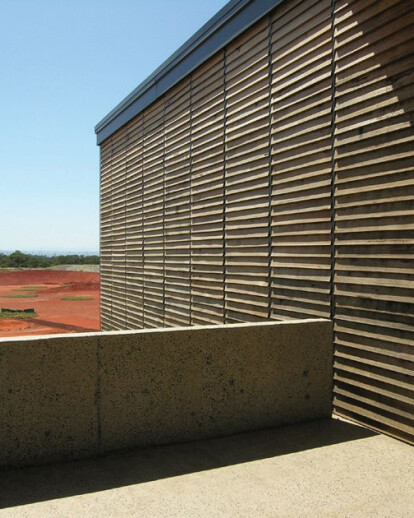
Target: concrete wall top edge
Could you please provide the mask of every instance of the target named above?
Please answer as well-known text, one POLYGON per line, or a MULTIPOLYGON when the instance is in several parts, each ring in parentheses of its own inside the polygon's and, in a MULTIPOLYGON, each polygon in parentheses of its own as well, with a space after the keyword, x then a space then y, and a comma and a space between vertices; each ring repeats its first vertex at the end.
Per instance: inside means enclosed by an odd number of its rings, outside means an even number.
POLYGON ((331 412, 332 362, 332 321, 312 320, 269 322, 240 325, 212 326, 160 329, 137 332, 52 336, 4 341, 0 344, 0 470, 27 465, 54 463, 100 455, 119 450, 196 440, 245 432, 329 416, 331 412))
POLYGON ((46 335, 7 337, 0 338, 0 343, 21 342, 32 342, 50 340, 61 338, 77 340, 76 339, 91 337, 122 336, 158 333, 176 333, 188 331, 198 332, 205 330, 215 330, 231 328, 254 328, 252 327, 291 325, 306 323, 330 322, 330 319, 316 318, 310 318, 308 319, 300 319, 280 321, 269 321, 250 323, 244 323, 217 325, 199 326, 189 326, 165 328, 115 331, 80 333, 69 333, 46 335))

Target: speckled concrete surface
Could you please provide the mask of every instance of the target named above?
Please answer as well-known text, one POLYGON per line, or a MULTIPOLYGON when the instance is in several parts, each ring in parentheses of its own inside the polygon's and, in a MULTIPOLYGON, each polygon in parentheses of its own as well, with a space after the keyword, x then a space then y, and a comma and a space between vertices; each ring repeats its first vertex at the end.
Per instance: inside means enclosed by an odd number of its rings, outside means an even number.
POLYGON ((380 517, 411 518, 414 514, 414 448, 348 423, 335 420, 317 422, 217 439, 137 450, 94 460, 87 460, 47 467, 29 468, 0 473, 0 518, 141 517, 257 517, 318 518, 322 517, 355 518, 380 517))
POLYGON ((0 340, 0 467, 43 463, 88 456, 108 451, 152 444, 184 441, 257 429, 329 415, 331 406, 332 362, 332 324, 325 320, 297 321, 109 333, 65 335, 27 339, 0 340))
POLYGON ((86 456, 95 453, 98 429, 95 403, 97 383, 96 338, 89 336, 76 337, 67 335, 59 338, 49 337, 24 339, 0 340, 0 466, 44 462, 49 462, 86 456))
POLYGON ((332 362, 332 327, 329 321, 320 320, 294 324, 288 323, 206 327, 142 333, 126 336, 105 335, 100 339, 101 347, 100 360, 102 368, 101 383, 101 438, 103 451, 140 446, 199 439, 292 423, 329 415, 331 410, 332 362))

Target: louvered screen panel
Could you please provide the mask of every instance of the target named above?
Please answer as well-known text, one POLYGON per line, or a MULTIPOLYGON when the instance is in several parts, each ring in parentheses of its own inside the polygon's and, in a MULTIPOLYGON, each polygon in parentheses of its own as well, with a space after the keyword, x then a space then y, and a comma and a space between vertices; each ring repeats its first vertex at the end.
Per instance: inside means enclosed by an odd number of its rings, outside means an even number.
POLYGON ((336 301, 335 408, 337 412, 414 443, 414 29, 414 4, 407 1, 390 1, 386 2, 337 0, 335 16, 336 78, 335 180, 336 222, 335 297, 336 301))
POLYGON ((287 0, 121 129, 101 145, 101 215, 102 329, 249 321, 269 318, 282 319, 335 316, 335 411, 407 441, 414 442, 414 12, 413 2, 392 0, 287 0))
POLYGON ((112 180, 111 170, 112 152, 111 137, 100 146, 100 169, 101 173, 100 188, 100 268, 101 288, 100 303, 101 329, 105 331, 112 329, 112 180))
POLYGON ((283 4, 274 14, 272 24, 272 164, 273 171, 272 190, 272 287, 272 317, 280 318, 330 317, 331 237, 332 101, 332 61, 331 0, 293 0, 283 4))
POLYGON ((112 158, 111 165, 112 187, 112 295, 112 328, 120 330, 125 329, 126 325, 126 240, 126 215, 125 211, 126 203, 126 164, 127 134, 126 127, 123 127, 117 134, 112 136, 112 158))
POLYGON ((164 157, 164 99, 160 99, 144 112, 143 183, 144 205, 143 209, 144 239, 143 247, 144 261, 144 327, 163 327, 164 323, 164 157))
POLYGON ((270 146, 269 123, 270 116, 269 107, 269 21, 267 17, 229 45, 226 50, 225 67, 225 87, 226 117, 225 140, 225 294, 226 322, 236 322, 255 321, 268 318, 270 305, 269 268, 270 241, 269 237, 270 189, 269 154, 270 146))
POLYGON ((224 229, 223 225, 224 203, 224 89, 224 68, 223 53, 221 52, 201 67, 192 75, 192 95, 191 138, 192 142, 191 163, 191 324, 219 324, 224 322, 224 229))
POLYGON ((190 266, 191 254, 190 250, 191 242, 191 173, 190 169, 191 125, 191 81, 187 79, 168 92, 165 99, 165 326, 190 325, 190 266))
POLYGON ((126 158, 126 313, 127 317, 126 324, 127 329, 139 329, 143 327, 143 208, 142 185, 143 157, 143 115, 141 114, 127 125, 128 139, 128 146, 126 158))

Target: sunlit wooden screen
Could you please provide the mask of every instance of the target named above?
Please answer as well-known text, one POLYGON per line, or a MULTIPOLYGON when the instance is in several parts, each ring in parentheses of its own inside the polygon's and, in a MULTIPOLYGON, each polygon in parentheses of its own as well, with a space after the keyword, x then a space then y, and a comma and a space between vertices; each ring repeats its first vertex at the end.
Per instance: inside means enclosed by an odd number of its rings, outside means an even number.
POLYGON ((414 443, 414 127, 414 3, 409 1, 389 1, 385 2, 337 0, 335 7, 336 116, 335 121, 335 338, 335 411, 414 443))
POLYGON ((270 228, 269 224, 270 190, 269 157, 270 153, 269 112, 270 101, 269 82, 269 21, 267 17, 227 46, 225 56, 225 258, 225 315, 227 323, 262 320, 269 317, 270 302, 269 275, 270 253, 270 228))
POLYGON ((112 136, 101 145, 100 152, 100 172, 101 176, 100 187, 100 264, 101 286, 100 310, 101 314, 101 330, 112 330, 112 175, 111 170, 112 148, 111 144, 112 136))
POLYGON ((414 439, 414 127, 414 5, 409 1, 338 0, 288 0, 223 49, 103 143, 101 153, 102 329, 204 324, 258 320, 333 316, 335 320, 334 411, 413 443, 414 439))
POLYGON ((330 317, 331 239, 332 104, 332 51, 331 0, 293 0, 285 3, 275 11, 272 20, 272 192, 272 242, 273 246, 272 263, 272 315, 276 318, 330 317))
POLYGON ((135 329, 143 327, 143 204, 142 187, 143 165, 143 128, 144 118, 141 114, 127 124, 128 143, 126 159, 126 329, 135 329))
POLYGON ((112 311, 111 316, 113 329, 125 329, 126 325, 126 246, 125 242, 126 232, 126 162, 127 140, 127 131, 125 126, 118 132, 112 136, 111 183, 111 189, 112 193, 111 200, 111 231, 112 241, 111 245, 112 253, 111 259, 112 263, 112 311))
POLYGON ((191 240, 191 172, 190 168, 191 136, 191 80, 187 78, 165 95, 165 160, 164 167, 165 197, 164 258, 165 322, 165 326, 190 325, 190 280, 191 240))
POLYGON ((144 300, 143 307, 144 327, 164 327, 164 321, 164 182, 165 178, 164 173, 164 129, 165 105, 163 97, 145 111, 144 116, 143 159, 143 195, 144 199, 143 214, 143 258, 144 280, 143 294, 144 300))
POLYGON ((191 324, 219 324, 224 322, 224 53, 220 52, 197 70, 191 77, 191 324))

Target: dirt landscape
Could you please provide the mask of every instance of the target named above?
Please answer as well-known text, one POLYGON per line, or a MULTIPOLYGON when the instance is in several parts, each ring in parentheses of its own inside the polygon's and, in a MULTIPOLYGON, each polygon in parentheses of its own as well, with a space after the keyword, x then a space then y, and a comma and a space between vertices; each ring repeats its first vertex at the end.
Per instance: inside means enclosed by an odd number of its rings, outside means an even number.
POLYGON ((78 271, 67 271, 43 269, 29 270, 6 271, 0 272, 0 308, 3 316, 0 320, 0 337, 95 331, 100 329, 99 305, 100 295, 100 277, 98 273, 78 271), (20 314, 16 312, 16 318, 7 318, 13 314, 7 310, 18 311, 30 310, 23 319, 20 314), (33 317, 30 316, 30 311, 34 311, 33 317))

